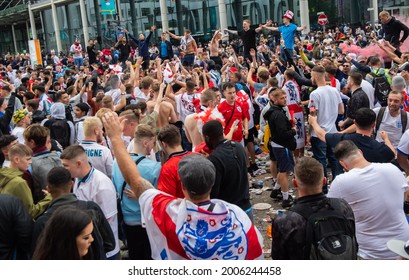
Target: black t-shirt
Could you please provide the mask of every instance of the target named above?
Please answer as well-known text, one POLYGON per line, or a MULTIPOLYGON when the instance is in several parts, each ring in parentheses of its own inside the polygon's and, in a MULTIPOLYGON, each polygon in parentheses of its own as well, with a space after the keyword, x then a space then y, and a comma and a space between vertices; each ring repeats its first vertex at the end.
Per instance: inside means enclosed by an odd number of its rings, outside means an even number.
POLYGON ((214 165, 216 169, 216 180, 211 192, 211 198, 217 198, 236 205, 245 211, 251 207, 250 200, 245 153, 243 146, 239 143, 232 141, 225 140, 219 144, 208 158, 214 165))
POLYGON ((358 148, 362 151, 363 155, 367 161, 377 163, 388 163, 392 161, 395 156, 393 151, 383 143, 381 143, 370 137, 361 134, 355 133, 350 134, 334 133, 328 133, 325 135, 326 143, 331 146, 334 147, 340 142, 344 140, 350 140, 356 144, 358 148))
POLYGON ((127 42, 125 45, 122 43, 120 43, 117 47, 120 53, 120 61, 126 61, 124 60, 128 59, 129 55, 131 52, 131 48, 129 44, 127 42))
POLYGON ((252 49, 252 48, 256 51, 257 51, 256 44, 256 38, 257 32, 254 30, 256 29, 250 29, 247 31, 242 30, 238 32, 238 36, 240 37, 243 42, 244 52, 245 55, 249 55, 250 49, 252 49))
POLYGON ((95 46, 87 46, 87 51, 89 59, 89 64, 92 64, 96 62, 96 57, 95 46))

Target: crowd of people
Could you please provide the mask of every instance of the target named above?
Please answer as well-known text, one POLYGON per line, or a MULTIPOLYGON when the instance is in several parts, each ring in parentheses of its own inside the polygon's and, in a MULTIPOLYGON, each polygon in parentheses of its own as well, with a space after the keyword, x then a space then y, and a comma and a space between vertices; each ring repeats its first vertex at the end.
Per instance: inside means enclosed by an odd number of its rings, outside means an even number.
POLYGON ((382 29, 362 28, 301 33, 306 28, 293 24, 294 12, 286 11, 280 24, 269 22, 255 26, 245 19, 241 30, 217 30, 209 43, 197 43, 189 30, 179 35, 166 31, 157 45, 151 45, 151 39, 157 26, 152 26, 148 35, 126 32, 111 49, 96 50, 96 40, 90 40, 85 48, 76 40, 65 57, 51 52, 45 57, 43 65, 31 65, 28 55, 6 55, 0 62, 1 89, 0 116, 0 259, 121 259, 120 249, 128 248, 129 259, 264 259, 263 248, 267 241, 254 224, 249 191, 251 178, 266 173, 257 165, 256 156, 262 147, 270 156, 271 190, 270 199, 279 202, 287 211, 273 220, 271 259, 394 259, 408 256, 409 225, 406 216, 409 212, 408 185, 404 173, 409 174, 409 53, 400 49, 409 34, 409 28, 383 10, 380 14, 382 29), (380 50, 367 57, 365 47, 380 50), (297 199, 288 192, 291 185, 297 189, 297 199))

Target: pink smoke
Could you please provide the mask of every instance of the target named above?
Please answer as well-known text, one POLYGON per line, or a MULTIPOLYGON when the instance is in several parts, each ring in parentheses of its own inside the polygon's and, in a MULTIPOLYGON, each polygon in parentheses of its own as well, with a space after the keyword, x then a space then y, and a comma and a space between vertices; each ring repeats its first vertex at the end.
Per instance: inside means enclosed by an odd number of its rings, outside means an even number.
POLYGON ((339 47, 340 47, 343 53, 349 52, 350 53, 354 53, 358 55, 362 55, 366 57, 373 56, 378 56, 387 57, 387 54, 376 45, 372 43, 368 46, 364 48, 360 48, 360 47, 356 45, 352 45, 348 46, 346 43, 342 43, 339 47))
MULTIPOLYGON (((361 48, 356 45, 354 45, 348 46, 348 45, 344 43, 339 46, 341 49, 343 53, 350 52, 348 53, 353 53, 367 57, 372 56, 376 56, 383 57, 386 61, 390 60, 387 54, 375 44, 373 43, 364 48, 361 48)), ((400 52, 405 52, 409 51, 409 39, 408 37, 400 48, 400 52)), ((407 26, 409 26, 409 18, 399 17, 395 17, 407 26)))

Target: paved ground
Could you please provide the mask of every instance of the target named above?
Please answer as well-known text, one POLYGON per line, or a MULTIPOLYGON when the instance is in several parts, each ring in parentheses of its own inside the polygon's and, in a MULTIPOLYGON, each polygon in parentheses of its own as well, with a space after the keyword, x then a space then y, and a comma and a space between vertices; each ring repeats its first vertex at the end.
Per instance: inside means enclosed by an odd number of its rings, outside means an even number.
MULTIPOLYGON (((259 167, 265 169, 267 173, 251 179, 256 183, 262 180, 263 184, 263 189, 255 188, 250 188, 250 193, 251 203, 253 206, 254 219, 254 223, 260 232, 263 236, 264 240, 264 251, 266 259, 271 259, 271 239, 268 235, 267 231, 270 224, 271 226, 271 220, 275 218, 277 214, 277 210, 286 211, 281 206, 281 202, 271 199, 270 195, 272 183, 271 175, 269 172, 269 159, 268 154, 264 153, 257 156, 257 163, 259 167), (265 206, 264 209, 259 210, 255 209, 258 206, 265 206), (267 205, 264 204, 269 204, 269 208, 267 205)), ((294 198, 297 197, 297 190, 292 186, 291 182, 292 176, 290 179, 290 187, 289 192, 294 198)))

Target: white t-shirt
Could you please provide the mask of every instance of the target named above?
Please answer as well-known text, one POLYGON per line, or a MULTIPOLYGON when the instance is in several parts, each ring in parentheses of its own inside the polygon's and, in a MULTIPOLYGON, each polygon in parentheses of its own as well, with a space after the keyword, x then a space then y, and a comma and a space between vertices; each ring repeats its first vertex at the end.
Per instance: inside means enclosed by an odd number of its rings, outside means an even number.
MULTIPOLYGON (((338 107, 340 103, 342 103, 341 97, 337 89, 327 85, 319 87, 311 93, 309 107, 311 106, 312 101, 317 110, 318 114, 318 124, 324 129, 326 133, 333 133, 337 132, 336 126, 336 122, 338 115, 338 107)), ((311 134, 312 136, 317 137, 314 130, 313 130, 311 134)))
POLYGON ((11 135, 13 135, 17 137, 18 138, 18 142, 21 144, 25 144, 25 140, 24 139, 23 134, 25 130, 25 128, 21 127, 17 127, 17 126, 11 131, 11 135))
POLYGON ((82 102, 83 103, 87 103, 87 94, 85 93, 83 94, 78 94, 71 98, 70 99, 70 103, 73 107, 77 104, 82 102))
POLYGON ((83 126, 84 120, 88 117, 86 116, 83 117, 75 121, 74 129, 75 131, 75 143, 77 144, 81 143, 84 138, 84 131, 83 126))
POLYGON ((179 114, 179 118, 183 123, 185 120, 186 116, 191 115, 189 114, 195 113, 195 108, 193 103, 193 99, 194 99, 196 94, 190 94, 184 93, 175 96, 175 99, 177 107, 177 111, 179 114))
POLYGON ((404 192, 409 188, 405 178, 399 169, 392 164, 388 163, 372 163, 368 166, 361 169, 357 168, 353 169, 346 173, 337 176, 331 185, 328 195, 330 197, 342 198, 346 200, 353 210, 356 224, 356 235, 359 247, 358 256, 367 259, 396 259, 397 255, 389 250, 385 244, 391 239, 404 240, 409 240, 409 225, 403 211, 404 192))
POLYGON ((116 197, 116 193, 115 188, 111 180, 104 174, 98 170, 93 167, 90 173, 80 181, 77 177, 74 184, 73 192, 79 200, 92 201, 98 204, 103 212, 105 217, 109 223, 113 232, 116 244, 115 249, 107 253, 108 258, 118 253, 119 251, 118 227, 117 210, 116 197))
POLYGON ((72 44, 70 48, 70 52, 73 53, 73 55, 72 53, 73 58, 83 58, 82 52, 82 48, 81 44, 75 45, 76 44, 72 44))
POLYGON ((374 88, 369 82, 364 79, 363 78, 361 85, 362 90, 367 94, 369 101, 370 110, 371 109, 373 109, 375 104, 374 88))
POLYGON ((399 142, 398 146, 397 147, 398 152, 405 155, 409 157, 409 130, 406 130, 399 142))
POLYGON ((135 104, 137 104, 139 102, 146 102, 148 100, 149 96, 145 95, 146 94, 142 92, 139 87, 135 87, 133 96, 135 100, 134 103, 135 104))
POLYGON ((113 100, 114 106, 115 106, 120 103, 121 99, 121 90, 119 89, 113 89, 105 93, 106 96, 111 96, 113 100))
POLYGON ((112 177, 112 173, 113 159, 111 152, 108 148, 97 143, 93 141, 83 141, 79 144, 84 148, 87 155, 88 159, 92 166, 106 175, 110 178, 112 177))
MULTIPOLYGON (((397 117, 392 117, 389 112, 389 108, 387 106, 383 116, 383 117, 376 135, 376 140, 379 142, 384 142, 380 135, 380 131, 385 131, 388 135, 392 145, 396 148, 397 147, 402 136, 402 125, 400 112, 397 117)), ((378 115, 380 108, 380 107, 376 108, 372 110, 378 115)), ((407 123, 406 130, 408 130, 409 126, 407 123)), ((407 112, 408 118, 409 120, 409 115, 407 112)))

